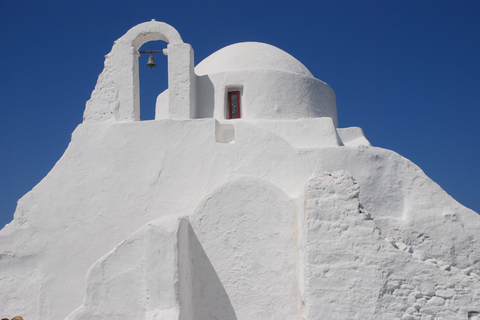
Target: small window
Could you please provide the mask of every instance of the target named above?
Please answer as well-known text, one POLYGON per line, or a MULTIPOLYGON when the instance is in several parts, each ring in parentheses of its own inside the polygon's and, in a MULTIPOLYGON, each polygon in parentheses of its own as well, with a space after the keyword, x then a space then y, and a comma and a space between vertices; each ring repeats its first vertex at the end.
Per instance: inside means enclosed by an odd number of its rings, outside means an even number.
POLYGON ((228 92, 228 119, 236 119, 241 118, 241 112, 240 95, 240 91, 230 91, 232 92, 228 92))

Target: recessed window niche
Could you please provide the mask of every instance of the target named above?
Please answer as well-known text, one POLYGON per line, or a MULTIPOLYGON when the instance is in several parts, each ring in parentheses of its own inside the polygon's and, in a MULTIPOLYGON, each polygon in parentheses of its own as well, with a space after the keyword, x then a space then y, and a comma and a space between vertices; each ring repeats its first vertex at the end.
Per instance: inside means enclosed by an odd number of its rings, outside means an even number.
POLYGON ((241 118, 244 111, 243 109, 242 95, 243 97, 243 88, 238 86, 234 87, 228 87, 226 91, 226 98, 225 119, 237 119, 241 118))

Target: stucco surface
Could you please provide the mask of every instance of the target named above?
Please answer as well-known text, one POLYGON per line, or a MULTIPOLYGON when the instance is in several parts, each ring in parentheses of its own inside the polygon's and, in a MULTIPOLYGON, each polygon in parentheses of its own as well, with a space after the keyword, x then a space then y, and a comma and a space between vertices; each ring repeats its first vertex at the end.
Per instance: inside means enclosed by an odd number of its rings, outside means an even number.
MULTIPOLYGON (((267 44, 254 42, 247 42, 231 45, 219 50, 203 60, 194 68, 197 75, 196 84, 198 88, 196 118, 214 118, 221 122, 228 118, 226 111, 227 92, 234 90, 240 91, 242 119, 293 119, 327 117, 332 119, 336 127, 338 125, 335 94, 328 84, 314 77, 303 64, 284 51, 267 44)), ((165 104, 165 93, 163 97, 158 99, 159 104, 165 104)))
MULTIPOLYGON (((409 246, 416 257, 423 261, 433 259, 442 267, 456 268, 470 274, 474 283, 479 270, 478 233, 480 218, 476 213, 460 205, 431 180, 414 164, 394 152, 373 147, 354 147, 296 148, 269 130, 241 121, 235 123, 235 141, 231 143, 217 142, 215 132, 217 127, 214 119, 198 120, 172 120, 94 124, 84 123, 75 130, 69 147, 51 172, 29 193, 20 200, 14 220, 0 232, 2 287, 1 299, 4 312, 19 312, 31 318, 44 319, 63 318, 83 303, 85 289, 85 275, 94 262, 143 225, 164 215, 190 215, 205 196, 232 178, 246 176, 255 177, 269 182, 293 199, 302 199, 308 178, 317 170, 333 171, 346 170, 354 177, 360 189, 358 200, 368 212, 383 238, 409 246)), ((232 248, 232 256, 250 255, 248 251, 237 251, 232 248)), ((419 271, 421 280, 428 282, 430 276, 419 271)))
POLYGON ((454 200, 413 163, 395 152, 371 146, 360 128, 337 128, 335 94, 328 85, 312 77, 296 59, 269 47, 264 51, 287 61, 284 70, 243 66, 248 61, 238 62, 239 69, 201 75, 193 73, 193 50, 172 33, 169 46, 169 89, 159 99, 164 108, 153 121, 136 121, 135 47, 146 32, 173 33, 171 26, 153 21, 133 28, 114 46, 85 111, 86 120, 75 129, 67 150, 46 177, 19 201, 13 221, 0 231, 0 316, 21 315, 26 319, 229 319, 475 319, 480 310, 480 216, 454 200), (241 85, 246 117, 228 121, 223 114, 227 89, 241 85), (277 100, 268 100, 277 86, 263 86, 264 94, 249 87, 270 77, 293 95, 307 96, 296 105, 288 94, 277 100), (128 58, 127 69, 121 62, 128 58))
POLYGON ((397 238, 384 237, 383 230, 378 228, 368 211, 364 209, 359 201, 360 186, 351 175, 344 171, 330 172, 318 172, 311 176, 307 189, 306 212, 306 296, 305 311, 307 319, 426 319, 469 319, 469 312, 479 308, 480 277, 467 270, 453 267, 448 262, 419 255, 419 250, 397 238))
POLYGON ((139 79, 138 64, 139 48, 146 42, 156 40, 166 41, 168 54, 169 90, 171 106, 166 112, 168 118, 190 118, 196 105, 195 96, 195 84, 193 66, 193 51, 190 45, 183 43, 181 36, 173 27, 165 23, 153 20, 138 25, 132 28, 124 35, 114 42, 111 52, 105 56, 104 70, 99 76, 91 97, 87 102, 83 120, 88 122, 105 121, 131 121, 140 119, 139 79))
POLYGON ((255 69, 266 69, 275 70, 299 74, 306 76, 313 77, 309 70, 298 60, 284 51, 278 48, 268 44, 256 42, 244 42, 242 43, 232 44, 217 51, 206 58, 195 67, 195 71, 199 76, 221 72, 240 71, 255 69))
POLYGON ((232 313, 226 313, 231 308, 215 303, 222 300, 216 297, 221 290, 215 288, 208 272, 198 268, 193 281, 194 313, 196 319, 285 319, 298 317, 296 260, 295 213, 293 201, 273 185, 262 180, 245 177, 236 179, 219 188, 202 201, 190 218, 193 229, 225 291, 225 298, 230 301, 232 313))

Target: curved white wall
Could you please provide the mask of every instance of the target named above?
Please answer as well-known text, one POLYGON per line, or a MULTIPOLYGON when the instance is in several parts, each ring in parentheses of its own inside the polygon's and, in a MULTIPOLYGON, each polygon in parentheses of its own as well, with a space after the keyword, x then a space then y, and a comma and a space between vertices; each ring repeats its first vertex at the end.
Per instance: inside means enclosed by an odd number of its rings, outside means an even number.
POLYGON ((335 93, 327 84, 315 78, 305 75, 276 70, 255 69, 251 70, 223 72, 197 77, 198 94, 197 99, 197 118, 213 117, 219 121, 225 121, 226 117, 227 95, 228 90, 240 89, 242 94, 241 101, 242 119, 291 119, 321 117, 332 117, 336 127, 338 125, 335 93))
POLYGON ((227 120, 228 91, 241 91, 241 119, 291 119, 325 117, 330 117, 337 127, 337 117, 335 93, 327 84, 315 78, 303 64, 285 51, 268 44, 255 42, 245 42, 231 45, 217 51, 206 58, 195 67, 195 72, 197 76, 197 101, 196 118, 207 118, 212 117, 221 122, 227 120))

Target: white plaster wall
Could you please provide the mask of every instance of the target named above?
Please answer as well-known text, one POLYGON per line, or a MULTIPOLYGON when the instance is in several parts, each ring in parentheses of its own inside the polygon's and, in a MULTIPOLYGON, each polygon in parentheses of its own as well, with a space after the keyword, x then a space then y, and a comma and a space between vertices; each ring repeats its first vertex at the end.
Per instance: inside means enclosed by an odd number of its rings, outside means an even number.
MULTIPOLYGON (((471 319, 479 307, 480 277, 469 269, 460 269, 435 259, 426 259, 412 247, 398 240, 383 237, 371 216, 359 202, 359 184, 345 171, 314 173, 307 182, 305 199, 297 199, 306 206, 296 214, 294 202, 274 186, 254 178, 236 179, 218 188, 203 199, 190 217, 165 217, 148 224, 121 243, 110 253, 95 263, 88 275, 86 303, 67 319, 87 319, 91 316, 119 311, 125 304, 129 305, 128 311, 118 312, 124 315, 129 314, 129 319, 270 319, 417 319, 426 318, 449 319, 460 318, 471 319), (115 290, 113 295, 102 298, 107 289, 130 282, 124 279, 135 271, 133 282, 137 284, 134 291, 115 290), (145 250, 141 247, 134 251, 121 249, 127 245, 131 247, 140 236, 149 240, 145 250), (147 261, 146 268, 131 268, 131 262, 121 260, 135 258, 132 262, 147 261), (88 309, 93 297, 99 299, 92 305, 103 306, 96 312, 88 309), (134 308, 131 302, 141 300, 146 309, 134 308), (153 230, 161 236, 148 237, 152 232, 147 230, 153 230), (148 289, 143 289, 145 281, 148 289)), ((109 319, 116 319, 115 315, 109 313, 109 319)))
POLYGON ((236 71, 214 74, 198 78, 198 85, 202 92, 199 96, 198 107, 198 117, 212 117, 220 121, 225 121, 226 117, 227 94, 229 88, 242 88, 241 106, 242 118, 249 119, 286 119, 328 117, 332 118, 336 127, 338 122, 337 118, 335 92, 325 83, 312 77, 274 70, 257 70, 236 71), (213 106, 212 103, 212 93, 213 95, 213 106))
POLYGON ((199 258, 193 255, 194 270, 193 293, 195 319, 295 319, 300 317, 297 293, 296 242, 295 207, 293 201, 273 185, 254 178, 245 177, 234 180, 219 188, 205 198, 190 217, 192 228, 211 265, 202 265, 196 262, 199 258), (207 271, 212 267, 216 275, 207 271), (214 276, 218 277, 218 281, 211 281, 214 276), (229 299, 222 305, 218 302, 229 299), (217 288, 219 282, 223 288, 217 288))
POLYGON ((306 290, 305 313, 307 319, 432 319, 470 319, 469 314, 472 310, 479 310, 480 276, 463 269, 453 267, 447 262, 421 256, 415 247, 388 237, 386 239, 367 210, 362 209, 358 196, 361 188, 351 175, 343 171, 330 173, 318 172, 312 176, 307 187, 305 227, 306 231, 306 290))
POLYGON ((457 310, 463 316, 479 311, 478 287, 480 270, 479 230, 480 217, 451 198, 413 163, 394 152, 370 146, 362 133, 355 129, 337 130, 335 95, 328 85, 314 78, 303 65, 283 51, 255 44, 232 48, 250 48, 255 50, 218 51, 218 66, 210 62, 197 69, 198 81, 193 81, 193 51, 171 26, 154 21, 136 26, 114 45, 86 108, 84 123, 78 126, 67 149, 50 173, 19 201, 13 221, 0 231, 0 313, 21 315, 26 319, 84 319, 98 316, 111 319, 195 318, 197 314, 211 316, 211 309, 201 307, 210 303, 226 307, 213 316, 222 318, 259 319, 307 317, 375 319, 434 317, 451 319, 457 310), (135 53, 143 42, 156 39, 169 41, 169 90, 158 100, 169 108, 157 114, 158 121, 138 122, 138 83, 135 53), (232 121, 224 120, 226 87, 241 87, 244 118, 232 121), (304 189, 312 174, 320 170, 349 172, 314 177, 304 189), (200 291, 208 285, 206 296, 200 291), (343 301, 351 306, 342 308, 343 301))
POLYGON ((153 20, 138 25, 132 28, 124 35, 115 42, 110 53, 105 56, 105 66, 97 81, 97 83, 89 101, 87 101, 84 116, 84 121, 91 122, 111 120, 118 121, 140 121, 139 77, 138 68, 138 49, 145 43, 149 41, 162 40, 168 43, 167 47, 168 53, 168 74, 170 108, 166 112, 166 118, 187 119, 193 118, 196 112, 196 98, 193 50, 190 45, 183 42, 179 33, 171 25, 153 20))
POLYGON ((460 205, 431 180, 414 164, 394 152, 372 147, 338 147, 297 149, 273 132, 245 121, 236 121, 234 127, 235 139, 233 143, 217 142, 215 119, 198 120, 169 120, 142 122, 102 123, 85 123, 76 128, 67 151, 48 175, 29 193, 19 201, 14 220, 0 232, 0 251, 5 256, 12 255, 11 259, 0 259, 1 285, 3 292, 16 292, 14 299, 5 295, 1 305, 8 314, 21 312, 25 317, 39 319, 62 319, 82 303, 85 290, 84 279, 87 271, 94 262, 143 225, 164 215, 190 215, 203 197, 232 178, 246 176, 256 177, 270 182, 293 199, 303 195, 305 182, 315 170, 346 170, 354 176, 360 188, 359 200, 385 238, 390 238, 412 247, 422 260, 433 259, 460 269, 479 273, 478 231, 480 226, 480 218, 476 213, 460 205), (22 281, 20 273, 33 275, 22 281), (40 297, 32 303, 31 296, 40 297))
POLYGON ((195 71, 197 75, 197 118, 213 118, 223 122, 226 118, 227 94, 228 90, 239 90, 241 94, 241 110, 242 118, 249 119, 288 119, 322 117, 331 117, 336 127, 338 125, 335 93, 326 83, 314 78, 305 66, 286 52, 267 44, 252 42, 245 42, 232 45, 219 50, 206 58, 196 66, 195 71))
POLYGON ((322 117, 320 118, 308 118, 289 120, 250 120, 251 123, 266 129, 278 135, 287 141, 288 143, 296 148, 312 148, 329 147, 342 146, 343 142, 338 135, 332 118, 328 117, 322 117))
POLYGON ((243 42, 227 46, 215 52, 206 58, 196 66, 195 71, 200 76, 214 73, 242 71, 256 69, 260 70, 264 69, 281 71, 313 77, 309 70, 298 60, 286 52, 274 46, 265 43, 253 42, 243 42))
POLYGON ((357 147, 358 146, 371 146, 370 142, 366 138, 362 129, 358 127, 350 127, 348 128, 337 128, 337 131, 338 135, 342 141, 345 146, 357 147))
POLYGON ((169 90, 167 89, 157 96, 155 108, 155 120, 168 119, 169 117, 169 90))
POLYGON ((168 118, 175 119, 190 119, 195 118, 197 112, 196 91, 196 85, 194 69, 194 53, 192 47, 188 44, 178 43, 168 45, 168 83, 169 87, 168 92, 169 96, 168 111, 168 118))
MULTIPOLYGON (((190 67, 193 63, 193 53, 175 54, 176 60, 169 58, 169 74, 173 74, 172 81, 169 80, 169 88, 178 85, 185 86, 189 83, 190 100, 184 95, 179 96, 168 89, 158 96, 156 107, 156 119, 180 118, 214 118, 221 122, 225 121, 227 117, 227 91, 238 90, 241 94, 241 113, 243 119, 287 119, 329 117, 333 119, 334 125, 338 125, 335 93, 327 84, 313 77, 306 67, 287 53, 277 48, 263 43, 248 42, 235 44, 219 50, 199 63, 194 72, 190 67), (184 109, 184 105, 189 105, 190 109, 184 109), (190 59, 190 64, 184 63, 190 59)), ((172 50, 176 47, 172 46, 168 53, 172 50)))
POLYGON ((180 282, 188 282, 188 279, 181 279, 179 263, 188 263, 188 253, 180 238, 184 238, 188 221, 184 216, 166 216, 149 223, 133 233, 108 253, 95 262, 89 270, 86 279, 86 287, 85 300, 82 305, 69 315, 66 319, 71 320, 90 319, 94 316, 106 319, 172 319, 191 319, 191 311, 184 315, 185 301, 180 299, 180 282))
POLYGON ((298 297, 296 249, 297 245, 294 202, 273 185, 254 178, 240 178, 221 186, 203 199, 189 218, 170 216, 155 220, 135 232, 92 266, 87 275, 86 297, 84 304, 69 316, 68 320, 88 319, 94 315, 110 319, 190 319, 251 319, 296 318, 300 316, 301 305, 298 297))

